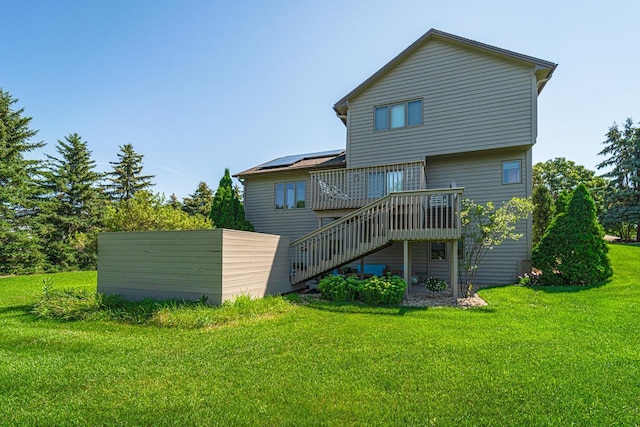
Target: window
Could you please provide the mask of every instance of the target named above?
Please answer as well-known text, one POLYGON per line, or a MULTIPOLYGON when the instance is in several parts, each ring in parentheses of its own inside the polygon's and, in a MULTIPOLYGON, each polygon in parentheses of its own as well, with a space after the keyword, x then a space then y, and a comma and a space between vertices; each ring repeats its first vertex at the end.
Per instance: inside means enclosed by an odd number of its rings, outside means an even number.
POLYGON ((306 181, 300 181, 296 182, 275 183, 275 209, 278 210, 302 208, 305 208, 306 192, 306 181))
POLYGON ((367 194, 368 198, 380 198, 384 196, 384 172, 373 172, 368 174, 368 187, 367 194))
POLYGON ((286 204, 286 209, 294 209, 295 207, 295 182, 288 182, 285 184, 286 188, 286 198, 285 196, 286 204))
POLYGON ((296 204, 295 208, 304 208, 305 206, 306 188, 306 182, 304 181, 298 181, 300 182, 296 182, 296 204))
POLYGON ((387 189, 386 193, 402 191, 403 189, 403 170, 393 171, 387 172, 387 189))
POLYGON ((515 161, 506 161, 502 163, 502 183, 505 184, 521 183, 521 163, 520 159, 515 161))
POLYGON ((405 104, 397 104, 391 106, 390 114, 391 120, 391 129, 397 128, 406 127, 405 114, 405 104))
POLYGON ((412 101, 407 103, 408 116, 407 121, 407 126, 414 126, 422 124, 422 100, 412 101))
POLYGON ((403 191, 403 170, 398 171, 380 172, 372 172, 368 174, 367 186, 367 197, 371 199, 380 198, 392 192, 403 191))
POLYGON ((446 246, 445 242, 433 242, 431 243, 430 254, 430 259, 433 260, 445 260, 446 258, 446 246))
POLYGON ((374 108, 374 130, 377 131, 402 128, 410 126, 418 126, 422 124, 422 100, 414 100, 406 102, 380 106, 374 108))
POLYGON ((285 184, 283 183, 277 183, 275 186, 275 208, 278 209, 284 209, 285 205, 285 191, 284 193, 285 184))
POLYGON ((381 130, 385 130, 389 128, 389 120, 388 105, 383 107, 379 107, 375 109, 375 130, 377 131, 381 130))

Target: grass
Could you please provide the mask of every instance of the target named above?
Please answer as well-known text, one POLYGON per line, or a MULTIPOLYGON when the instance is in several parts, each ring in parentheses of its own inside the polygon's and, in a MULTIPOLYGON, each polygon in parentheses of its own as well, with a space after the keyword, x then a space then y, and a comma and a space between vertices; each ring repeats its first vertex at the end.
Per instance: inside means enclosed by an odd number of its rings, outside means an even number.
POLYGON ((209 328, 249 322, 274 316, 292 309, 292 305, 283 298, 278 296, 255 299, 248 295, 239 295, 232 301, 227 301, 219 307, 212 307, 204 300, 196 302, 186 301, 160 301, 149 299, 136 302, 126 301, 117 296, 109 296, 81 289, 53 289, 51 277, 46 277, 43 281, 43 294, 33 306, 32 313, 39 318, 72 321, 78 320, 111 321, 136 324, 146 324, 167 327, 194 328, 209 328))
MULTIPOLYGON (((490 305, 475 309, 439 308, 373 307, 355 304, 316 303, 278 311, 244 322, 230 322, 221 327, 159 326, 150 323, 134 324, 109 320, 84 320, 69 322, 37 318, 29 311, 42 294, 43 276, 0 278, 0 425, 477 425, 640 425, 640 283, 640 247, 613 246, 610 253, 615 271, 614 277, 605 285, 582 288, 542 288, 508 287, 488 289, 480 292, 490 305)), ((55 288, 95 290, 96 273, 86 272, 51 275, 55 288)))

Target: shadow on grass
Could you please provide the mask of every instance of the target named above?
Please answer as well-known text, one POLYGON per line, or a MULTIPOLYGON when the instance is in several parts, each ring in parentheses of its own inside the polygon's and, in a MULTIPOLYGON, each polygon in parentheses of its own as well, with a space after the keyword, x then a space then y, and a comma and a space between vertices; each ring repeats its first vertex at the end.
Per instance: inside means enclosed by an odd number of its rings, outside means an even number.
POLYGON ((390 305, 379 305, 377 306, 369 305, 359 302, 341 302, 319 301, 307 302, 304 307, 322 311, 340 313, 367 314, 371 314, 393 316, 403 316, 411 313, 420 312, 424 312, 430 310, 444 308, 454 308, 467 310, 480 313, 492 313, 496 310, 488 306, 473 307, 467 308, 456 306, 428 306, 422 307, 390 305))
POLYGON ((558 293, 576 293, 593 289, 601 288, 607 284, 610 283, 611 279, 608 279, 601 282, 591 285, 573 285, 551 286, 531 286, 529 287, 535 291, 541 291, 545 293, 553 294, 558 293))
POLYGON ((0 316, 5 316, 14 318, 18 318, 25 321, 27 320, 31 321, 36 319, 32 312, 34 306, 28 305, 16 305, 18 306, 0 307, 0 316))

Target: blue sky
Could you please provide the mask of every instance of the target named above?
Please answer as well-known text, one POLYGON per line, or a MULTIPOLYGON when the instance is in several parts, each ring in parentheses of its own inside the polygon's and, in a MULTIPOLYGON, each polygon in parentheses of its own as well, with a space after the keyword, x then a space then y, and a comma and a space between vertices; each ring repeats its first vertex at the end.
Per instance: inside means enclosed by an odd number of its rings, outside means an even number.
POLYGON ((606 130, 615 122, 622 123, 628 116, 640 121, 639 58, 640 28, 634 18, 640 15, 640 1, 583 2, 569 1, 380 1, 220 1, 104 0, 70 1, 0 0, 0 87, 12 94, 33 120, 32 127, 40 131, 35 139, 48 144, 32 157, 54 154, 56 141, 75 131, 88 143, 100 171, 109 170, 109 161, 115 161, 119 146, 130 142, 144 157, 145 172, 156 175, 156 191, 182 198, 193 192, 199 181, 205 181, 215 190, 226 166, 234 173, 280 156, 345 147, 345 128, 332 111, 333 104, 429 29, 434 28, 560 64, 539 98, 538 142, 534 148, 534 163, 562 156, 593 170, 602 157, 597 156, 606 130))

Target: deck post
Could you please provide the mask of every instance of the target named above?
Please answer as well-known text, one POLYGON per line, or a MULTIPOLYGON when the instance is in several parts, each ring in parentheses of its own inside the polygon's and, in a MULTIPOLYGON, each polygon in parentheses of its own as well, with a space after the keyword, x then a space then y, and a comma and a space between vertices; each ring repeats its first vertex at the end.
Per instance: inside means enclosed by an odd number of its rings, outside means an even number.
POLYGON ((407 297, 411 287, 411 250, 410 242, 407 240, 403 240, 403 250, 404 266, 403 264, 404 272, 404 279, 407 285, 406 292, 407 297))
POLYGON ((459 296, 458 273, 458 253, 457 246, 458 240, 449 240, 449 245, 450 263, 450 282, 452 289, 453 293, 453 297, 457 300, 459 296))
POLYGON ((364 274, 365 260, 363 256, 361 259, 360 257, 360 280, 364 280, 364 274))

